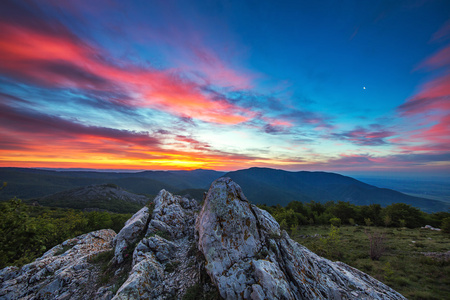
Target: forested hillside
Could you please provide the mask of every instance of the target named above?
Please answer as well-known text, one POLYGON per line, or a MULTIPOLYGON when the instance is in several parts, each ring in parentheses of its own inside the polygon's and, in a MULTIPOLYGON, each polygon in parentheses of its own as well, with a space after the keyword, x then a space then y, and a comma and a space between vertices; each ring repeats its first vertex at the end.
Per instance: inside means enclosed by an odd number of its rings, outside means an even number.
POLYGON ((110 228, 118 232, 123 226, 126 220, 130 218, 132 214, 120 214, 116 213, 92 211, 93 212, 83 212, 78 210, 33 206, 25 204, 20 199, 13 199, 0 204, 0 269, 8 265, 13 265, 20 266, 32 261, 54 246, 70 238, 99 229, 110 228))
POLYGON ((310 172, 304 171, 296 172, 292 172, 267 168, 251 168, 227 173, 225 176, 230 177, 242 187, 250 201, 254 203, 272 205, 280 204, 284 206, 293 201, 307 202, 312 201, 323 203, 330 201, 343 201, 358 205, 362 205, 379 204, 383 207, 394 203, 404 203, 415 207, 427 212, 446 211, 450 208, 449 204, 444 202, 422 198, 410 196, 393 190, 381 188, 361 182, 353 178, 334 173, 322 172, 310 172))

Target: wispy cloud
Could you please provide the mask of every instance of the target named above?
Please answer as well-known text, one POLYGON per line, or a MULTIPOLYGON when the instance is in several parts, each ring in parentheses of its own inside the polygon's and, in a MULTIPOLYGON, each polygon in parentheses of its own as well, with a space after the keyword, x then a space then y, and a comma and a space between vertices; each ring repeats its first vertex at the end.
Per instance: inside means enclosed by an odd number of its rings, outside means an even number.
MULTIPOLYGON (((398 107, 398 111, 402 117, 410 122, 414 122, 418 125, 414 129, 391 141, 401 143, 401 148, 407 151, 428 151, 435 152, 450 151, 450 46, 448 45, 425 60, 419 65, 418 69, 434 71, 434 77, 421 85, 417 93, 411 97, 404 103, 398 107)), ((447 24, 442 27, 435 35, 442 38, 450 33, 447 29, 447 24)))
POLYGON ((388 144, 387 138, 391 137, 396 134, 389 130, 385 129, 381 126, 377 124, 374 124, 369 127, 371 128, 366 128, 359 126, 353 130, 336 133, 332 133, 331 137, 342 141, 346 141, 357 145, 366 146, 380 146, 388 144))
MULTIPOLYGON (((198 83, 183 77, 181 73, 170 69, 162 70, 139 66, 127 61, 119 61, 110 56, 107 51, 79 38, 67 28, 57 23, 58 30, 49 31, 39 29, 46 26, 33 27, 11 21, 0 23, 0 55, 2 63, 0 69, 3 74, 31 84, 35 84, 53 88, 73 88, 86 91, 110 92, 115 91, 126 96, 122 103, 130 106, 145 107, 162 110, 183 117, 190 117, 208 122, 227 124, 234 124, 243 122, 250 119, 252 115, 251 111, 233 104, 224 99, 217 100, 204 93, 198 83)), ((226 68, 218 59, 210 53, 203 55, 202 61, 209 66, 209 70, 218 77, 210 79, 215 82, 232 85, 242 81, 241 77, 235 72, 226 68)), ((36 19, 36 22, 46 23, 46 20, 36 19)))

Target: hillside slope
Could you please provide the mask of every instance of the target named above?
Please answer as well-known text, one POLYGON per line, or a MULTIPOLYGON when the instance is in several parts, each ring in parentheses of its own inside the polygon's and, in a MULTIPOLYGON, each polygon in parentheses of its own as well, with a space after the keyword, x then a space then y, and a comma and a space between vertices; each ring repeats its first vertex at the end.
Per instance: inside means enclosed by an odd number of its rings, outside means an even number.
POLYGON ((329 201, 344 201, 359 205, 368 205, 373 203, 377 203, 385 206, 395 203, 405 203, 418 208, 426 212, 445 211, 449 208, 448 204, 440 201, 410 196, 393 190, 376 187, 359 181, 353 178, 333 173, 321 172, 308 172, 306 171, 294 172, 264 168, 251 168, 227 173, 225 176, 229 177, 239 184, 245 190, 250 201, 258 201, 257 203, 272 205, 281 204, 283 207, 293 200, 307 202, 312 200, 323 203, 329 201))
POLYGON ((7 182, 7 187, 0 192, 0 200, 8 200, 14 197, 25 199, 41 197, 70 189, 91 185, 113 183, 133 193, 141 194, 156 195, 162 188, 172 192, 178 192, 182 190, 195 189, 202 189, 207 190, 211 182, 223 175, 223 172, 208 170, 176 171, 147 171, 134 173, 124 172, 105 172, 83 171, 56 171, 35 169, 19 168, 0 168, 0 181, 7 182))
POLYGON ((133 213, 139 210, 144 205, 150 201, 150 198, 142 195, 138 195, 128 192, 121 188, 113 184, 104 184, 102 185, 91 185, 64 191, 53 194, 36 199, 32 199, 26 202, 37 203, 44 206, 79 209, 90 210, 106 210, 119 213, 133 213))

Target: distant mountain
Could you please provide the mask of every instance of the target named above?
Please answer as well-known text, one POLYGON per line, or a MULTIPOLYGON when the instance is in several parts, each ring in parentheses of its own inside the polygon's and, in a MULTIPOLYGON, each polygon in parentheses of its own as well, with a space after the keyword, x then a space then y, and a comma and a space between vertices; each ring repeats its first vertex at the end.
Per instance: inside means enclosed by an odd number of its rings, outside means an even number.
POLYGON ((120 213, 134 213, 140 209, 152 199, 145 196, 130 193, 119 187, 113 184, 104 184, 102 185, 92 185, 73 189, 61 192, 35 199, 28 200, 27 202, 38 203, 39 205, 55 207, 70 208, 86 210, 105 210, 120 213))
POLYGON ((8 200, 15 196, 22 199, 28 199, 41 197, 70 189, 92 185, 105 184, 109 183, 117 185, 132 193, 143 194, 153 197, 162 189, 184 195, 188 195, 202 201, 203 193, 214 180, 222 176, 227 176, 239 183, 251 202, 272 205, 280 204, 284 206, 293 200, 307 202, 312 200, 323 203, 329 201, 346 201, 358 205, 366 205, 379 202, 382 206, 400 202, 412 205, 426 212, 447 211, 450 204, 439 201, 411 196, 390 189, 382 188, 367 184, 352 178, 334 173, 301 171, 293 172, 264 168, 253 168, 226 173, 210 170, 172 171, 146 171, 133 173, 125 172, 62 171, 16 168, 0 168, 0 180, 8 183, 7 187, 0 191, 0 200, 8 200))
POLYGON ((418 208, 426 212, 445 211, 450 208, 448 204, 440 201, 410 196, 390 189, 380 188, 361 182, 353 178, 334 173, 320 172, 309 172, 305 171, 295 172, 265 168, 251 168, 227 173, 225 176, 229 177, 239 184, 251 202, 272 205, 281 204, 283 207, 293 200, 307 202, 312 200, 323 203, 329 201, 344 201, 359 205, 368 205, 373 203, 377 203, 385 206, 395 203, 405 203, 418 208))
POLYGON ((212 181, 222 176, 224 172, 209 170, 175 171, 146 171, 134 173, 124 172, 62 171, 42 170, 38 169, 18 168, 0 168, 0 181, 7 182, 7 187, 0 192, 0 200, 6 200, 16 197, 23 199, 27 199, 40 197, 74 188, 97 184, 105 184, 110 183, 115 184, 133 193, 150 195, 154 196, 162 189, 177 193, 180 191, 198 189, 207 190, 212 181))
POLYGON ((355 178, 363 182, 380 187, 392 189, 410 195, 423 198, 437 200, 450 203, 450 178, 429 178, 425 179, 403 178, 396 178, 394 179, 390 178, 361 176, 355 178))

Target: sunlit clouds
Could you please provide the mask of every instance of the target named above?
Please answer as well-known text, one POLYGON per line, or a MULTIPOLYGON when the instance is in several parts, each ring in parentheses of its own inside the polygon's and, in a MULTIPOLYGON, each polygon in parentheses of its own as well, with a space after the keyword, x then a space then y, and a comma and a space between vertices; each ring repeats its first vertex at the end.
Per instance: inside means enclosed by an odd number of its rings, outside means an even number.
MULTIPOLYGON (((329 14, 331 8, 301 4, 264 5, 265 9, 251 7, 246 3, 227 4, 223 2, 138 2, 102 1, 98 3, 46 1, 1 1, 0 6, 0 166, 66 168, 129 169, 198 169, 233 170, 257 166, 294 170, 317 170, 374 172, 424 170, 429 174, 447 175, 450 167, 450 67, 449 22, 442 12, 445 3, 426 3, 420 8, 406 8, 400 13, 391 8, 371 22, 364 22, 343 10, 340 16, 329 14), (410 29, 422 29, 417 36, 409 36, 410 29), (422 9, 422 17, 417 20, 418 9, 422 9)), ((368 6, 360 14, 368 13, 368 6)))

